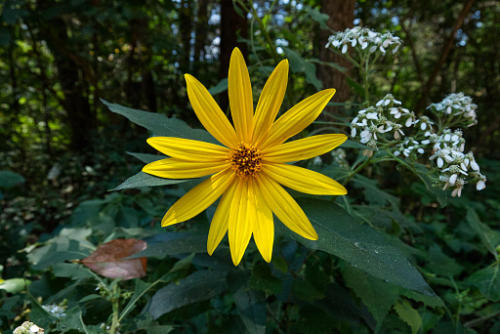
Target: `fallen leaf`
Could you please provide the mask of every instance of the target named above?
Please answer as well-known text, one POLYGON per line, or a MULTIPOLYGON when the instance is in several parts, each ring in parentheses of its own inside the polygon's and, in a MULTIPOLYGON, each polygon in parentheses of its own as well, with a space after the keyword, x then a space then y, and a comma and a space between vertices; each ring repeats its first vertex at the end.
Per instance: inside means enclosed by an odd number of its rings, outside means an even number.
POLYGON ((124 280, 146 276, 147 258, 144 257, 131 259, 126 258, 147 248, 147 242, 136 239, 116 239, 99 246, 89 257, 80 260, 83 264, 95 272, 102 276, 110 278, 119 278, 124 280))

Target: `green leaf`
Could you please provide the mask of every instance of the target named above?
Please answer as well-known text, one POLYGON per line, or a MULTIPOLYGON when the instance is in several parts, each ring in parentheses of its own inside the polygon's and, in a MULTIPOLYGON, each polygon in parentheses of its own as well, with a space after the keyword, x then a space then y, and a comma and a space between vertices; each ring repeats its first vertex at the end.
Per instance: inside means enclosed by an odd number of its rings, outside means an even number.
POLYGON ((5 281, 0 280, 0 290, 5 290, 6 292, 13 293, 17 293, 26 289, 27 287, 31 282, 29 280, 21 278, 12 278, 14 279, 10 279, 4 280, 5 281))
POLYGON ((316 68, 314 64, 305 60, 299 53, 288 48, 284 47, 283 48, 287 57, 290 61, 290 66, 294 72, 303 72, 306 76, 306 81, 310 83, 317 89, 322 89, 322 82, 317 78, 316 73, 316 68))
POLYGON ((225 78, 218 82, 216 86, 212 87, 208 90, 211 93, 209 94, 215 95, 225 91, 228 89, 228 80, 229 79, 225 78))
POLYGON ((394 309, 400 318, 409 325, 413 334, 417 334, 422 326, 422 319, 418 311, 413 308, 407 301, 402 301, 397 303, 394 307, 394 309))
POLYGON ((317 241, 306 240, 294 234, 293 235, 299 242, 312 249, 321 250, 339 257, 343 259, 355 267, 383 280, 408 289, 418 291, 427 295, 435 294, 398 246, 401 242, 392 238, 365 225, 360 225, 353 217, 330 201, 309 199, 304 199, 299 201, 304 210, 318 233, 319 237, 317 241))
POLYGON ((151 131, 154 136, 167 136, 193 139, 211 142, 215 142, 215 140, 207 131, 199 129, 194 129, 190 127, 183 121, 173 117, 169 118, 162 114, 149 112, 130 108, 109 102, 102 99, 101 100, 111 111, 126 117, 132 122, 145 128, 151 131))
POLYGON ((88 333, 86 326, 83 321, 82 312, 81 308, 77 306, 67 310, 65 318, 61 321, 57 322, 57 329, 63 333, 70 332, 77 330, 84 333, 88 333))
POLYGON ((257 297, 254 291, 243 288, 234 293, 234 300, 239 313, 242 320, 249 334, 264 334, 266 331, 266 311, 265 304, 259 302, 257 297))
POLYGON ((322 13, 317 9, 306 5, 306 6, 303 7, 304 11, 309 15, 312 20, 316 22, 320 25, 321 29, 328 29, 330 28, 326 24, 329 18, 329 15, 322 13))
POLYGON ((192 180, 186 180, 168 179, 156 177, 148 174, 141 171, 134 175, 130 177, 116 187, 111 190, 114 191, 126 189, 130 189, 146 187, 154 187, 159 186, 172 185, 190 181, 192 180))
POLYGON ((496 249, 497 245, 500 245, 500 233, 497 231, 491 229, 480 221, 479 217, 474 209, 468 207, 467 211, 466 220, 470 226, 479 237, 483 244, 494 257, 498 259, 499 255, 496 249))
POLYGON ((477 271, 470 276, 466 279, 465 283, 471 286, 478 288, 483 295, 490 300, 496 302, 500 301, 500 272, 499 268, 500 264, 496 263, 494 266, 490 266, 477 271))
POLYGON ((454 276, 459 274, 463 271, 463 267, 457 263, 454 259, 446 255, 437 244, 433 244, 428 250, 426 258, 428 262, 426 269, 428 269, 434 274, 439 275, 443 277, 447 277, 454 276))
POLYGON ((17 173, 7 170, 0 170, 0 188, 5 188, 5 189, 14 187, 19 185, 25 182, 25 181, 24 177, 17 173))
POLYGON ((167 157, 163 155, 153 154, 143 153, 129 152, 125 152, 128 154, 136 158, 142 162, 147 164, 148 163, 159 160, 167 158, 167 157))
POLYGON ((377 332, 382 324, 384 319, 396 301, 399 295, 399 288, 384 282, 362 271, 351 266, 345 266, 342 271, 343 276, 347 286, 352 289, 356 296, 358 296, 366 306, 377 322, 377 332))
POLYGON ((163 315, 171 311, 186 305, 209 299, 223 292, 227 287, 226 276, 226 272, 202 270, 194 273, 176 283, 172 283, 157 291, 153 296, 150 303, 147 308, 148 313, 156 320, 163 315))
POLYGON ((389 204, 394 207, 398 207, 399 203, 399 199, 396 197, 378 188, 377 180, 373 180, 358 174, 353 178, 353 183, 356 188, 360 188, 364 190, 364 196, 367 201, 372 204, 385 205, 389 204))
POLYGON ((424 303, 427 306, 433 308, 441 307, 445 307, 444 303, 440 297, 436 295, 434 296, 430 296, 422 294, 419 293, 414 291, 403 289, 400 291, 402 295, 415 301, 424 303))
POLYGON ((143 257, 150 257, 163 258, 167 256, 190 253, 206 253, 207 234, 202 233, 167 232, 150 239, 146 239, 148 246, 145 250, 130 257, 130 258, 143 257))

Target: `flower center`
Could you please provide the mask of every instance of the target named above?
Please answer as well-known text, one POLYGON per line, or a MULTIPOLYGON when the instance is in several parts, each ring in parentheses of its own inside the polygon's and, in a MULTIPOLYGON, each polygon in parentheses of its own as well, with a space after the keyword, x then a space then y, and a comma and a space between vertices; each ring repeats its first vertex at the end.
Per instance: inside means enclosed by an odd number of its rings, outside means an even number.
POLYGON ((235 149, 232 156, 231 160, 233 168, 238 175, 243 176, 249 176, 253 175, 261 170, 262 160, 259 152, 255 148, 251 146, 247 146, 243 144, 240 144, 239 148, 235 149))

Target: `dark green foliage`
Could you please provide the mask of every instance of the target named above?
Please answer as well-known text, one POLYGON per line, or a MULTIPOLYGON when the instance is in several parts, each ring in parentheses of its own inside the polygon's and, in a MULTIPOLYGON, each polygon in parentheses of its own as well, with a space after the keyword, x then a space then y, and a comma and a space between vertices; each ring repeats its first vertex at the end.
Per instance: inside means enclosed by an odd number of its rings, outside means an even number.
MULTIPOLYGON (((239 267, 232 266, 226 238, 211 257, 206 254, 206 238, 215 205, 188 222, 161 229, 160 221, 169 206, 200 180, 162 180, 141 172, 142 165, 165 157, 148 147, 145 139, 156 134, 216 142, 200 125, 188 102, 183 74, 190 73, 197 77, 223 106, 227 104, 227 69, 219 70, 220 53, 219 1, 179 1, 6 0, 0 3, 0 330, 7 334, 27 319, 53 333, 259 333, 500 333, 500 217, 499 108, 498 7, 496 1, 476 0, 457 33, 432 85, 426 87, 464 3, 456 2, 356 1, 355 18, 363 25, 379 31, 390 31, 402 38, 404 45, 396 55, 380 57, 368 94, 378 98, 389 92, 420 114, 428 103, 438 101, 452 90, 466 92, 478 105, 478 126, 463 131, 489 181, 486 190, 477 192, 467 185, 461 198, 452 198, 433 183, 427 164, 411 163, 384 150, 369 152, 354 139, 343 144, 350 167, 342 166, 325 155, 321 172, 347 184, 349 196, 334 199, 309 196, 297 199, 319 234, 318 242, 307 241, 286 230, 275 217, 276 234, 273 258, 269 264, 262 260, 252 240, 239 267), (121 237, 146 240, 148 248, 130 257, 147 259, 147 276, 125 281, 102 278, 78 262, 102 244, 121 237), (358 173, 352 173, 372 153, 377 162, 358 173)), ((250 1, 237 1, 236 12, 248 17, 247 33, 237 26, 238 41, 246 45, 255 105, 267 77, 279 60, 286 57, 290 63, 289 82, 281 113, 304 98, 325 87, 318 69, 330 68, 337 77, 345 73, 351 96, 346 102, 333 99, 320 120, 303 133, 349 132, 348 125, 366 93, 352 69, 320 58, 318 32, 328 28, 329 17, 321 6, 329 1, 254 1, 254 11, 247 7, 250 1), (322 126, 324 120, 335 121, 334 125, 322 126)))

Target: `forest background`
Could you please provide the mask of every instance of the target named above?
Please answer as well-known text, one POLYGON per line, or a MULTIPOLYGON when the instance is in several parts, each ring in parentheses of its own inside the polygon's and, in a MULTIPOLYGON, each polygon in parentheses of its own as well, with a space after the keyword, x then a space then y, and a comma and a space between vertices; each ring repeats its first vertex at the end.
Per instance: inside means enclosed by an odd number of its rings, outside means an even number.
MULTIPOLYGON (((283 333, 428 333, 500 333, 499 223, 500 121, 500 2, 489 0, 444 1, 352 0, 199 1, 3 0, 0 4, 0 330, 9 333, 27 319, 53 333, 168 333, 274 332, 283 333), (394 55, 383 57, 370 74, 370 94, 378 100, 390 93, 418 116, 428 112, 426 107, 452 93, 464 92, 477 106, 477 125, 462 130, 464 138, 488 180, 485 191, 465 187, 461 197, 453 197, 434 181, 423 187, 420 176, 385 161, 363 170, 348 185, 348 200, 339 200, 347 226, 361 226, 359 230, 334 231, 331 243, 316 251, 283 233, 277 240, 272 263, 266 264, 253 248, 237 269, 231 266, 226 248, 210 259, 205 252, 207 218, 167 230, 159 228, 159 221, 172 202, 186 191, 185 186, 147 187, 129 180, 155 152, 145 144, 155 125, 133 125, 129 109, 108 108, 105 101, 169 117, 193 128, 201 127, 188 101, 183 73, 191 73, 209 89, 223 110, 227 110, 227 72, 231 51, 237 45, 247 60, 254 89, 261 89, 273 67, 284 57, 290 60, 290 75, 285 103, 286 107, 324 88, 336 88, 337 94, 309 133, 322 130, 325 123, 336 133, 350 134, 349 124, 362 105, 364 91, 355 68, 342 53, 325 47, 331 33, 358 25, 400 37, 403 46, 394 55), (99 245, 117 238, 146 240, 149 252, 143 251, 145 276, 128 280, 103 278, 77 260, 90 255, 99 245), (375 253, 349 251, 357 242, 376 243, 379 237, 382 245, 398 245, 419 276, 406 277, 409 281, 422 279, 426 287, 420 289, 384 279, 393 275, 380 265, 368 271, 358 259, 365 256, 372 265, 379 259, 375 253)), ((366 156, 366 149, 353 138, 345 148, 347 164, 366 156)), ((319 162, 334 175, 338 161, 329 154, 319 162)))

